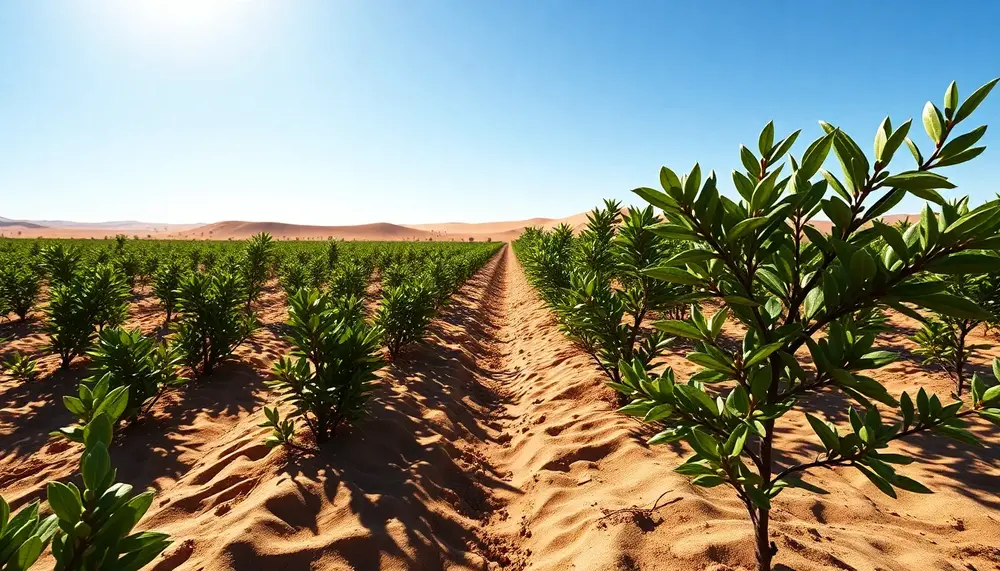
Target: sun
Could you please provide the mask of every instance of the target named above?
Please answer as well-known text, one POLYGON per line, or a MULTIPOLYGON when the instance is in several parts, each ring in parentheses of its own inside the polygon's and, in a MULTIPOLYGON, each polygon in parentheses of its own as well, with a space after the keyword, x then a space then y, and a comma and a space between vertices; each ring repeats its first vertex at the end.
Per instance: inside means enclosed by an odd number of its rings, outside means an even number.
POLYGON ((263 7, 264 0, 105 0, 98 2, 91 2, 91 6, 98 8, 93 14, 99 19, 102 32, 125 38, 134 50, 169 56, 187 56, 229 50, 252 33, 249 29, 263 7))

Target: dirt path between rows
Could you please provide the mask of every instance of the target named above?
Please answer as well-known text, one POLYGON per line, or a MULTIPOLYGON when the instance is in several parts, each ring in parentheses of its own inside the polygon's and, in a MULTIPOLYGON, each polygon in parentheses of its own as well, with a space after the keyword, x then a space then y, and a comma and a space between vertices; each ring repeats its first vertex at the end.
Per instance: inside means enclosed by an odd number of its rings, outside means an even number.
MULTIPOLYGON (((384 382, 369 406, 366 418, 315 455, 265 448, 261 407, 274 401, 262 384, 272 361, 289 349, 274 326, 265 326, 237 353, 238 360, 162 399, 151 418, 128 430, 111 450, 121 480, 159 492, 142 526, 169 532, 176 541, 150 569, 163 571, 386 569, 391 570, 750 570, 754 550, 744 508, 723 489, 698 489, 672 470, 689 452, 683 445, 650 448, 643 443, 648 433, 639 423, 614 411, 611 392, 589 359, 561 335, 551 313, 537 297, 508 245, 460 290, 431 326, 425 340, 407 349, 383 374, 384 382)), ((825 471, 811 481, 831 491, 828 497, 792 490, 783 493, 772 515, 780 570, 1000 569, 996 485, 1000 472, 995 451, 969 452, 946 443, 923 453, 929 467, 912 467, 906 472, 936 489, 935 496, 902 495, 897 502, 883 497, 856 471, 825 471)), ((67 373, 47 376, 29 385, 0 378, 0 489, 16 506, 40 495, 46 480, 71 475, 80 453, 73 445, 45 439, 45 432, 67 422, 58 401, 85 372, 79 366, 67 373)), ((894 393, 919 382, 943 393, 947 383, 903 362, 886 371, 884 380, 894 393)), ((261 309, 271 324, 285 319, 279 297, 261 309)), ((813 439, 805 422, 780 435, 799 442, 813 439)), ((692 370, 679 349, 666 358, 683 375, 692 370)), ((817 410, 832 414, 843 402, 821 401, 817 410)), ((22 346, 35 343, 32 335, 17 340, 22 346)))

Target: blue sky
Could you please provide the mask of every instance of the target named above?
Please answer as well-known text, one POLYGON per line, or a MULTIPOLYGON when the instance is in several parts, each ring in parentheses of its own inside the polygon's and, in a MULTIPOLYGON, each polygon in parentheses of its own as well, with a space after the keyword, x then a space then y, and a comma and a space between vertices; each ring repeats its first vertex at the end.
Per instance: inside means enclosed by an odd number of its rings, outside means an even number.
MULTIPOLYGON (((1000 72, 1000 2, 859 2, 851 1, 695 2, 532 0, 487 1, 401 0, 8 0, 0 10, 0 217, 91 221, 133 219, 161 222, 207 222, 232 219, 328 224, 482 221, 568 215, 592 208, 605 196, 631 200, 631 187, 656 184, 658 167, 716 169, 727 188, 741 142, 752 146, 762 125, 773 118, 780 134, 802 127, 804 143, 820 135, 820 118, 845 128, 867 151, 882 117, 918 118, 911 135, 929 147, 918 120, 925 100, 940 101, 949 80, 956 79, 963 97, 1000 72)), ((950 177, 977 203, 1000 191, 1000 123, 983 137, 989 149, 978 161, 949 169, 950 177)), ((980 107, 969 126, 1000 122, 1000 91, 980 107)), ((896 211, 913 213, 920 205, 908 199, 896 211)), ((911 158, 903 150, 896 160, 908 168, 911 158)))

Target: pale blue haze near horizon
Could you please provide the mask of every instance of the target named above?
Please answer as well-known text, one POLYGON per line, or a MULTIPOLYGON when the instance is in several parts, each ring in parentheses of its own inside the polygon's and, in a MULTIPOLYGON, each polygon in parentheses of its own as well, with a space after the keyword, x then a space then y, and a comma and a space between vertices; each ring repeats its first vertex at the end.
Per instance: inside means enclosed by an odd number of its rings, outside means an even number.
MULTIPOLYGON (((239 219, 314 224, 469 222, 564 216, 590 209, 607 196, 633 202, 632 187, 656 184, 658 167, 715 169, 728 190, 740 143, 755 145, 760 127, 773 118, 780 134, 803 128, 797 152, 820 133, 820 118, 847 129, 869 153, 878 122, 889 113, 896 124, 915 116, 914 139, 929 148, 918 118, 925 100, 939 102, 949 81, 956 79, 963 97, 1000 73, 1000 2, 847 1, 701 2, 285 0, 6 0, 0 12, 0 216, 19 219, 120 220, 183 223, 239 219)), ((979 203, 1000 191, 1000 94, 997 90, 967 125, 994 124, 982 140, 989 148, 977 161, 947 170, 961 192, 979 203)), ((914 212, 920 204, 909 197, 895 212, 914 212)), ((896 160, 908 168, 913 161, 903 149, 896 160)))

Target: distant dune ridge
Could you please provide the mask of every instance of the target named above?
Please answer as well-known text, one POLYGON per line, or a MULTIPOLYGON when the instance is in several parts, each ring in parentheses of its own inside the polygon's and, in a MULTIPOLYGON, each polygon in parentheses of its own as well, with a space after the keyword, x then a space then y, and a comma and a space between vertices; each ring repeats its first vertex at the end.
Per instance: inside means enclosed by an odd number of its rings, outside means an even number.
MULTIPOLYGON (((163 239, 241 240, 260 232, 268 232, 278 239, 318 240, 329 239, 388 241, 412 240, 481 241, 513 241, 528 227, 554 228, 565 223, 578 232, 587 224, 587 211, 562 218, 534 218, 522 220, 476 223, 450 222, 445 223, 404 225, 384 222, 356 225, 329 226, 292 224, 277 222, 227 221, 206 224, 175 224, 122 221, 94 223, 83 223, 67 221, 37 221, 17 220, 0 217, 0 236, 29 238, 40 237, 65 238, 99 238, 121 234, 163 239)), ((883 216, 882 221, 890 224, 917 216, 909 214, 883 216)), ((831 222, 816 219, 811 224, 824 233, 831 231, 831 222)))

